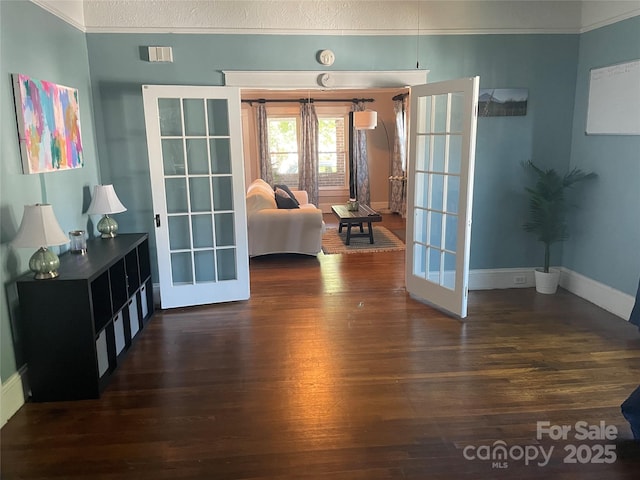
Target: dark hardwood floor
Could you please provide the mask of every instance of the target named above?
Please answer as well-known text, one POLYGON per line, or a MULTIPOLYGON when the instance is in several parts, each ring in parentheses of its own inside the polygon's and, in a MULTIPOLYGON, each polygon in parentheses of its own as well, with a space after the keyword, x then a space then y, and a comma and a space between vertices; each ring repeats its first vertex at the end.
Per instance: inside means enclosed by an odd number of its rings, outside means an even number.
MULTIPOLYGON (((533 289, 470 292, 469 317, 461 322, 409 298, 404 289, 404 252, 388 252, 373 254, 263 257, 251 260, 251 297, 250 301, 157 312, 129 353, 100 400, 25 405, 1 431, 2 479, 369 479, 639 479, 640 458, 638 449, 624 441, 632 436, 618 406, 640 382, 640 334, 632 325, 563 290, 553 296, 537 295, 533 289), (582 421, 589 425, 605 425, 618 430, 615 440, 577 440, 575 425, 582 421), (572 426, 566 440, 536 439, 537 421, 572 426), (501 461, 482 458, 504 445, 508 455, 501 461), (616 445, 614 463, 603 463, 609 450, 616 445), (542 466, 541 448, 551 453, 549 463, 542 466), (535 452, 539 456, 528 462, 520 454, 535 452), (571 457, 572 444, 578 455, 571 457)), ((382 223, 392 230, 402 226, 401 218, 386 215, 382 223)))

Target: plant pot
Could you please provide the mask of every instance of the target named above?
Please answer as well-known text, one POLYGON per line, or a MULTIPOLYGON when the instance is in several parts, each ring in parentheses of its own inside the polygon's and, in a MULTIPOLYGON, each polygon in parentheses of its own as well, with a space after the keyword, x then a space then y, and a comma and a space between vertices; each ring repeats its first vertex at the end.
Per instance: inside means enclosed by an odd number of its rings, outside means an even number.
POLYGON ((560 274, 559 270, 550 269, 550 272, 546 273, 540 269, 535 269, 535 276, 536 292, 544 294, 555 294, 558 286, 560 274))

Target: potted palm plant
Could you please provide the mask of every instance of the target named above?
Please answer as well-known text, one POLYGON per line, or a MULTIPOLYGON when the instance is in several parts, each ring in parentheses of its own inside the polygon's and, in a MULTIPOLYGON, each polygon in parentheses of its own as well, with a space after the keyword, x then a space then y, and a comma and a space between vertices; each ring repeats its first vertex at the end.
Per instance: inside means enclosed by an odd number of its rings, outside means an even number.
POLYGON ((535 234, 538 240, 544 244, 544 268, 535 270, 536 289, 539 293, 554 294, 557 289, 559 278, 559 271, 550 269, 550 248, 555 243, 565 241, 569 235, 566 219, 566 213, 569 207, 565 194, 565 190, 577 183, 596 177, 596 173, 587 173, 575 168, 562 176, 553 169, 543 170, 529 160, 524 166, 536 173, 536 182, 534 186, 524 188, 529 196, 529 219, 523 226, 524 230, 535 234))

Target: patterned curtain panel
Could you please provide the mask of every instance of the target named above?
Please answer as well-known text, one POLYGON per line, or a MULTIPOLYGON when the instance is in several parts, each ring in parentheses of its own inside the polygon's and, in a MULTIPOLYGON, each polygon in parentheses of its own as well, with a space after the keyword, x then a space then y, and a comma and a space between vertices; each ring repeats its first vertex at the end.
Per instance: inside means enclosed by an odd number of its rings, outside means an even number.
MULTIPOLYGON (((370 188, 368 166, 368 160, 366 134, 366 130, 356 130, 354 126, 353 135, 353 143, 352 148, 354 161, 356 184, 356 197, 359 203, 368 206, 370 205, 370 188)), ((365 102, 359 102, 353 105, 352 111, 365 111, 365 102)))
POLYGON ((394 106, 396 133, 395 133, 393 157, 391 167, 392 175, 390 179, 391 196, 390 201, 390 208, 391 212, 398 213, 405 217, 406 213, 406 146, 407 142, 406 131, 406 116, 407 96, 394 101, 394 106))
POLYGON ((318 204, 318 171, 319 167, 318 152, 318 120, 313 103, 301 103, 300 111, 301 117, 301 133, 299 149, 299 189, 307 191, 309 198, 309 202, 317 206, 318 204))
POLYGON ((256 119, 258 140, 258 144, 260 167, 260 174, 262 179, 271 185, 273 185, 273 179, 271 161, 268 142, 268 125, 266 107, 264 103, 259 103, 256 107, 256 119))

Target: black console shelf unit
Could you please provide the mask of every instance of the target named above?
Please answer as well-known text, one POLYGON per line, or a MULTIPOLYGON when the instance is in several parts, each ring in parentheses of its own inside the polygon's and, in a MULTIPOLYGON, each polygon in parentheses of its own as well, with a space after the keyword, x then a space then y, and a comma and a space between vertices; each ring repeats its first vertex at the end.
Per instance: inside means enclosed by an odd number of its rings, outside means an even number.
POLYGON ((50 401, 98 398, 135 338, 142 330, 152 315, 154 310, 150 269, 148 234, 120 234, 114 238, 88 240, 85 255, 66 253, 60 256, 59 276, 53 279, 35 280, 31 274, 18 278, 17 285, 21 315, 24 326, 29 380, 33 401, 50 401))

